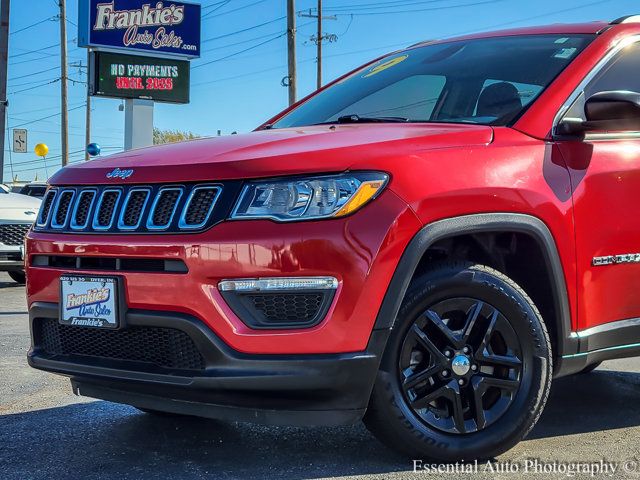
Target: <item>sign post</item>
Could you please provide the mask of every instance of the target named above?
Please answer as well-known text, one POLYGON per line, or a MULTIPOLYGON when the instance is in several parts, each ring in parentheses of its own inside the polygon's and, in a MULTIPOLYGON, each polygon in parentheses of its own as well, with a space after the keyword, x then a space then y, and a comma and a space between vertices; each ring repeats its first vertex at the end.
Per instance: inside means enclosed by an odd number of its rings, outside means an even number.
POLYGON ((125 150, 129 150, 143 147, 153 145, 153 129, 154 107, 154 102, 150 100, 128 99, 125 102, 125 140, 124 144, 125 150))
POLYGON ((154 102, 189 103, 190 91, 190 69, 189 60, 200 57, 201 39, 201 5, 190 1, 136 0, 79 0, 78 45, 93 50, 89 67, 90 95, 125 99, 125 150, 153 145, 153 124, 154 102))

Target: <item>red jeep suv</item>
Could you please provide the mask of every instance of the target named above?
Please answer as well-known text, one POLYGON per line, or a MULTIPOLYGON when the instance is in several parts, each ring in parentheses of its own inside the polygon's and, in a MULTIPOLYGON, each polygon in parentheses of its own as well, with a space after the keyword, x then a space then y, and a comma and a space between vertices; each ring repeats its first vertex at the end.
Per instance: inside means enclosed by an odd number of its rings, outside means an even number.
POLYGON ((632 209, 640 193, 640 16, 617 21, 513 30, 421 43, 376 60, 336 80, 249 133, 138 150, 65 168, 53 176, 36 224, 27 239, 27 288, 32 336, 31 366, 70 377, 74 393, 135 406, 142 410, 274 424, 335 425, 361 421, 382 441, 408 455, 442 461, 492 457, 514 446, 531 430, 543 410, 553 378, 590 370, 603 360, 640 354, 640 221, 632 209))

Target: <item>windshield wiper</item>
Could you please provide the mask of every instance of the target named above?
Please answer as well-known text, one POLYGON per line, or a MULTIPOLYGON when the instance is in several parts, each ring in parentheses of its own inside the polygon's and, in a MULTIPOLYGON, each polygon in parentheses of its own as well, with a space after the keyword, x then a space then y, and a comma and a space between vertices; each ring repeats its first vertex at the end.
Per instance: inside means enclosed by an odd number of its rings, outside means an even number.
POLYGON ((325 122, 320 123, 319 125, 324 124, 333 124, 337 123, 339 124, 362 123, 402 123, 409 122, 409 119, 405 117, 394 116, 376 117, 370 117, 360 116, 356 114, 339 116, 336 120, 325 122))

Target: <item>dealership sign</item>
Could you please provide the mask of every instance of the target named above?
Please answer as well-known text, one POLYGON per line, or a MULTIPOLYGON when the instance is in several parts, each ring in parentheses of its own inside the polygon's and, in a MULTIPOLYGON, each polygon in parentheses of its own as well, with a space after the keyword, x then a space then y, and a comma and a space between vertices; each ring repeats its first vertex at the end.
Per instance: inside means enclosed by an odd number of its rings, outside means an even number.
POLYGON ((179 103, 189 103, 190 70, 188 61, 169 58, 154 58, 146 56, 128 55, 119 53, 101 52, 94 52, 92 60, 93 74, 90 87, 92 95, 119 98, 144 99, 162 102, 179 103))
POLYGON ((196 58, 200 56, 200 35, 201 5, 179 1, 111 0, 80 0, 79 5, 79 46, 86 47, 122 50, 135 50, 154 54, 154 56, 178 56, 188 58, 196 58))

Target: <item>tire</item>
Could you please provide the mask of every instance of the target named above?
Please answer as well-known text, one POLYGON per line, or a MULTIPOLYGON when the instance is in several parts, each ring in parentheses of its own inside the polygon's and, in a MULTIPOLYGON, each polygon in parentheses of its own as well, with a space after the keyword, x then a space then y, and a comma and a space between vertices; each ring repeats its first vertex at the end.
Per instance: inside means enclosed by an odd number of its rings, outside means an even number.
POLYGON ((603 362, 598 362, 589 365, 582 370, 583 371, 578 372, 578 374, 588 374, 592 372, 598 368, 602 363, 603 362))
POLYGON ((26 275, 24 271, 9 271, 8 274, 15 282, 22 285, 26 283, 26 275))
POLYGON ((488 267, 464 262, 446 262, 434 268, 411 284, 390 334, 364 421, 368 429, 386 445, 410 457, 442 462, 449 462, 491 459, 513 447, 529 433, 541 415, 550 390, 552 375, 552 357, 549 337, 540 314, 531 300, 516 283, 501 273, 488 267))

